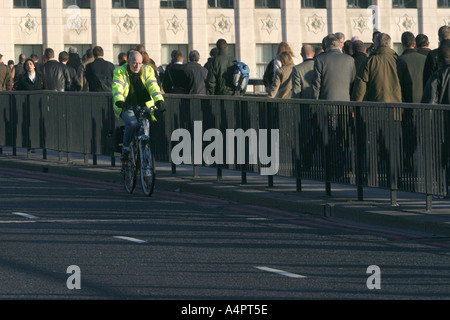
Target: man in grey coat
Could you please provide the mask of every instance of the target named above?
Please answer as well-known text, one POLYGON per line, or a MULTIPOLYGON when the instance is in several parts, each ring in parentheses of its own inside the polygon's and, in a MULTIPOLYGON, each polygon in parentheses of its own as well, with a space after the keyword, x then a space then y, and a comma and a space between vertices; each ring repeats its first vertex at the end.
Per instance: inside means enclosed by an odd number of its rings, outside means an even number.
POLYGON ((303 62, 295 66, 292 71, 292 98, 307 99, 313 99, 313 93, 311 85, 312 84, 314 65, 314 54, 315 56, 314 48, 310 45, 304 45, 301 50, 301 55, 303 59, 303 62))
POLYGON ((334 34, 329 34, 324 39, 324 45, 327 53, 318 56, 315 60, 313 82, 312 81, 313 95, 314 99, 342 101, 350 101, 351 88, 356 76, 356 69, 354 59, 350 56, 346 54, 342 54, 340 50, 340 43, 338 38, 334 34))

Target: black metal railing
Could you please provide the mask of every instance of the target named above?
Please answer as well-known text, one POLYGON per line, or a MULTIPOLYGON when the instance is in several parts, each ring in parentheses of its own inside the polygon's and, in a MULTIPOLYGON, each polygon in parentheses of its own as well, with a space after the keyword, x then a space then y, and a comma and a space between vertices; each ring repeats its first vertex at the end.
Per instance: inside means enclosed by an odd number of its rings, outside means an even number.
MULTIPOLYGON (((297 180, 297 190, 301 191, 301 179, 324 181, 329 195, 332 182, 357 186, 359 200, 363 200, 363 187, 383 188, 391 190, 391 203, 396 204, 396 191, 407 191, 426 195, 426 207, 431 210, 432 196, 448 196, 450 149, 450 107, 436 105, 369 103, 272 99, 264 97, 237 97, 189 95, 166 95, 167 110, 159 121, 152 124, 152 136, 156 160, 171 162, 172 148, 180 142, 171 140, 171 135, 177 129, 186 129, 194 140, 195 121, 201 122, 200 144, 203 151, 213 140, 202 141, 203 134, 209 129, 219 129, 225 138, 227 130, 267 130, 267 137, 274 129, 279 131, 279 176, 292 177, 297 180)), ((42 149, 55 150, 59 152, 89 154, 94 156, 103 155, 111 156, 111 164, 115 166, 114 147, 114 129, 122 124, 114 117, 111 95, 106 93, 52 92, 45 91, 29 92, 14 92, 0 92, 0 146, 9 146, 15 148, 42 149)), ((223 169, 240 170, 244 184, 247 172, 260 172, 263 167, 260 163, 249 163, 250 155, 246 147, 246 163, 238 164, 236 151, 231 163, 213 164, 220 179, 223 169)), ((192 159, 195 175, 199 165, 205 165, 204 161, 196 165, 192 159)), ((268 185, 273 185, 273 176, 268 176, 268 185)), ((228 152, 223 143, 223 156, 228 152)))

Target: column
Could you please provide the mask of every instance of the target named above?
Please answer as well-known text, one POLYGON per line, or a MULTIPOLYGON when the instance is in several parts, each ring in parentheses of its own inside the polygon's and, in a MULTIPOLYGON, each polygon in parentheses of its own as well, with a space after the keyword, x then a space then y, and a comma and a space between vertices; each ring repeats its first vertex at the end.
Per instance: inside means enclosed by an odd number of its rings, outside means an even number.
MULTIPOLYGON (((200 59, 199 63, 202 65, 206 62, 209 56, 209 48, 207 34, 206 30, 207 22, 207 1, 201 0, 191 0, 190 5, 188 9, 188 14, 189 46, 189 50, 197 50, 200 54, 200 59)), ((185 57, 185 61, 188 61, 188 57, 185 57)))
POLYGON ((244 1, 235 1, 235 15, 236 17, 235 22, 237 27, 236 34, 237 58, 243 60, 250 68, 250 77, 255 78, 256 76, 256 54, 254 30, 255 25, 254 22, 254 1, 244 1))
POLYGON ((16 62, 18 57, 14 57, 14 48, 15 42, 13 38, 13 32, 12 28, 17 26, 15 20, 12 13, 13 7, 13 1, 2 1, 0 5, 0 10, 1 14, 0 19, 0 29, 3 30, 2 36, 0 38, 0 52, 3 56, 2 60, 5 65, 7 64, 8 60, 13 60, 16 62))
POLYGON ((300 55, 302 43, 301 29, 299 21, 300 13, 300 1, 284 0, 282 3, 282 8, 283 32, 282 36, 284 40, 289 44, 293 51, 296 58, 300 61, 302 61, 301 55, 300 55))
POLYGON ((57 59, 59 52, 64 51, 64 29, 66 26, 62 24, 64 20, 62 14, 63 12, 62 1, 56 0, 48 0, 46 1, 42 1, 42 22, 43 42, 43 46, 44 50, 47 48, 52 48, 55 53, 55 58, 57 59))
POLYGON ((104 56, 105 60, 112 61, 116 61, 117 57, 113 57, 113 44, 111 40, 112 38, 112 28, 113 26, 111 22, 112 12, 112 1, 92 1, 93 8, 91 15, 93 17, 92 32, 92 41, 93 46, 101 46, 104 51, 104 56))
POLYGON ((439 20, 437 16, 438 12, 437 5, 437 1, 422 0, 418 2, 418 7, 419 29, 418 27, 419 32, 424 34, 428 36, 430 43, 430 48, 432 49, 437 48, 439 44, 438 33, 439 28, 444 24, 444 20, 439 20))
POLYGON ((328 20, 330 21, 329 28, 329 33, 333 33, 340 32, 344 33, 347 41, 349 37, 347 30, 347 26, 346 19, 347 19, 346 12, 347 1, 342 0, 340 1, 329 1, 328 14, 328 20))
POLYGON ((160 26, 160 1, 142 1, 141 14, 141 34, 142 42, 151 58, 155 61, 158 66, 160 65, 161 61, 161 49, 160 26))

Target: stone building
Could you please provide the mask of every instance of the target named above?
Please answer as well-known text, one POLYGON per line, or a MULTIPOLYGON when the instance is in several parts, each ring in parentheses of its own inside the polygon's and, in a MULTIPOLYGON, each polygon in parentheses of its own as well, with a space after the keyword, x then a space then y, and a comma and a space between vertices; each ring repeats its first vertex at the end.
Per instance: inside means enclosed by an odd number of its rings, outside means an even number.
POLYGON ((150 56, 160 65, 168 64, 172 49, 181 49, 185 54, 194 49, 200 52, 202 64, 206 62, 210 50, 219 38, 224 38, 230 45, 232 53, 251 67, 251 77, 260 78, 265 67, 275 53, 279 42, 288 41, 299 59, 302 44, 320 44, 323 37, 328 33, 343 32, 347 39, 357 35, 367 44, 371 44, 374 27, 391 35, 396 50, 401 52, 400 40, 402 32, 425 33, 429 38, 432 49, 438 45, 437 32, 439 27, 450 22, 450 0, 218 0, 3 0, 0 5, 0 26, 2 33, 0 40, 0 51, 4 56, 3 60, 17 60, 20 53, 36 53, 41 57, 45 48, 52 47, 56 53, 76 46, 81 56, 91 46, 99 45, 103 47, 106 59, 118 64, 117 55, 139 44, 144 44, 150 56))

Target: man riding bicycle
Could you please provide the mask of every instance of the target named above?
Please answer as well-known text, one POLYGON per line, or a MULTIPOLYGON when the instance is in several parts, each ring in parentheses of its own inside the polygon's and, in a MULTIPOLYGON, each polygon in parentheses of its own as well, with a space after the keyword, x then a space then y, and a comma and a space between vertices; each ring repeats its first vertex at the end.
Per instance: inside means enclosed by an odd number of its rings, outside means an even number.
POLYGON ((153 114, 153 110, 158 110, 163 113, 165 109, 165 102, 152 67, 148 65, 143 65, 143 56, 137 51, 130 51, 127 63, 115 69, 113 78, 112 91, 114 102, 114 110, 116 117, 125 123, 121 161, 127 160, 130 152, 130 144, 139 125, 133 110, 133 106, 145 106, 152 111, 152 120, 156 120, 153 114))

